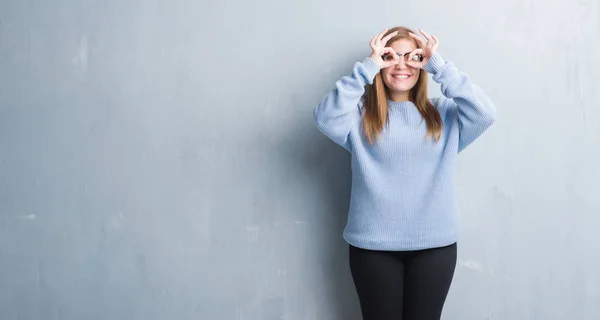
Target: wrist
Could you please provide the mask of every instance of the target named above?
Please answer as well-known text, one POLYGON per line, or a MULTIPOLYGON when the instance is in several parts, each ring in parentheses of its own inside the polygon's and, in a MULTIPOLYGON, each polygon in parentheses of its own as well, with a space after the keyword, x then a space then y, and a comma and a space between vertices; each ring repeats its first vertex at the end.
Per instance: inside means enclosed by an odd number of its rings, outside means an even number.
POLYGON ((378 60, 376 60, 371 57, 366 57, 362 62, 362 64, 366 73, 368 80, 369 78, 370 83, 380 71, 381 70, 381 66, 376 62, 378 60))
POLYGON ((380 57, 375 54, 371 54, 368 58, 369 59, 376 64, 377 64, 377 65, 380 69, 381 67, 379 60, 381 60, 381 57, 380 57))
POLYGON ((424 67, 423 67, 428 73, 432 74, 436 74, 445 64, 445 62, 441 55, 437 52, 435 52, 428 60, 424 67))

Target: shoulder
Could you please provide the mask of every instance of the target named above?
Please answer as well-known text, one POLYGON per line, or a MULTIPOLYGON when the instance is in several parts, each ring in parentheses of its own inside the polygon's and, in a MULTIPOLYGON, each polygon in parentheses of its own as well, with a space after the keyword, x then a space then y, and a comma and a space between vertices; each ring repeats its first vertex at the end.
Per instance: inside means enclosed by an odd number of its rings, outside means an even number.
POLYGON ((444 122, 453 122, 456 117, 456 110, 455 105, 453 100, 444 96, 439 96, 441 97, 430 98, 430 101, 437 110, 439 111, 440 115, 444 122))
POLYGON ((453 108, 453 104, 454 104, 452 100, 444 96, 440 96, 438 97, 430 98, 430 101, 434 107, 436 107, 439 111, 444 113, 448 111, 453 108))

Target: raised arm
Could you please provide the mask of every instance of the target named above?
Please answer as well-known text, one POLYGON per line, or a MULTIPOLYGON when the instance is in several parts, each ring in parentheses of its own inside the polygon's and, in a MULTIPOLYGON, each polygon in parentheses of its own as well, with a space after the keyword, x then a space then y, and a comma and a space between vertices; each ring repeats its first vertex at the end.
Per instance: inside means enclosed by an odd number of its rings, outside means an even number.
POLYGON ((446 103, 449 111, 454 111, 457 118, 459 129, 459 141, 458 152, 463 150, 485 132, 496 120, 496 108, 492 102, 479 87, 473 84, 465 73, 459 72, 452 62, 445 62, 437 52, 431 58, 425 67, 428 72, 432 74, 432 79, 440 85, 442 93, 447 99, 441 103, 446 103))
POLYGON ((351 73, 337 81, 334 88, 326 95, 313 111, 314 120, 319 130, 334 142, 349 150, 348 136, 353 126, 360 123, 360 107, 361 99, 364 93, 364 87, 368 84, 372 84, 375 77, 381 69, 396 64, 396 55, 392 48, 384 46, 398 32, 393 32, 386 36, 387 29, 370 39, 370 46, 372 50, 371 56, 366 58, 361 62, 356 62, 351 73), (394 59, 385 61, 381 58, 385 54, 389 54, 394 59))
POLYGON ((414 51, 411 55, 418 53, 422 54, 425 59, 419 63, 412 63, 414 67, 421 67, 431 74, 434 81, 440 84, 442 94, 448 99, 441 99, 440 103, 446 104, 447 110, 456 114, 459 130, 459 139, 458 152, 460 152, 474 141, 496 121, 496 109, 494 105, 481 89, 472 83, 466 74, 458 71, 455 65, 451 62, 446 62, 437 51, 439 42, 437 38, 428 34, 421 30, 421 32, 427 41, 417 35, 411 34, 421 45, 421 48, 414 51))
POLYGON ((338 80, 335 84, 335 88, 329 92, 315 108, 313 113, 314 119, 318 129, 331 140, 345 148, 349 149, 347 138, 353 125, 359 121, 360 115, 360 101, 364 93, 364 88, 366 84, 371 84, 375 76, 379 71, 379 67, 374 61, 369 58, 365 58, 362 62, 356 62, 351 73, 338 80))

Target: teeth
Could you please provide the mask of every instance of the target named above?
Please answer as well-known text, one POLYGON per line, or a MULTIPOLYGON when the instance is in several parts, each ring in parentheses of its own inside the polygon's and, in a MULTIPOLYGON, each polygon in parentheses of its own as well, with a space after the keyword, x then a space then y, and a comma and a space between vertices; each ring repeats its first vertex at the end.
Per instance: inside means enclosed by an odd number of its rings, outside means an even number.
POLYGON ((402 79, 406 79, 410 76, 404 75, 396 75, 393 77, 402 79))

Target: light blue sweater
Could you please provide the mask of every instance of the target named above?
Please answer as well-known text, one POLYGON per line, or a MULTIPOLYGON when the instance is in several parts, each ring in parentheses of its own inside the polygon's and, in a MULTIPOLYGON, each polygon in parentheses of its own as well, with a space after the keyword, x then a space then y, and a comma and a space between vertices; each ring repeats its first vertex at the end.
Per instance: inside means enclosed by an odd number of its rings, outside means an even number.
POLYGON ((444 126, 440 141, 426 137, 426 124, 413 102, 396 102, 389 100, 389 124, 385 127, 379 140, 371 146, 362 132, 361 115, 365 84, 371 84, 375 76, 380 70, 379 66, 369 58, 355 64, 351 73, 337 81, 335 87, 314 110, 314 119, 319 131, 351 153, 352 182, 350 208, 343 236, 348 243, 361 248, 381 250, 415 250, 445 246, 458 241, 459 228, 457 204, 455 190, 455 165, 458 153, 474 141, 495 122, 496 110, 493 104, 479 88, 472 84, 467 75, 458 71, 453 63, 444 61, 441 55, 437 53, 429 59, 421 76, 432 75, 432 79, 441 85, 443 96, 431 101, 440 112, 444 126))

